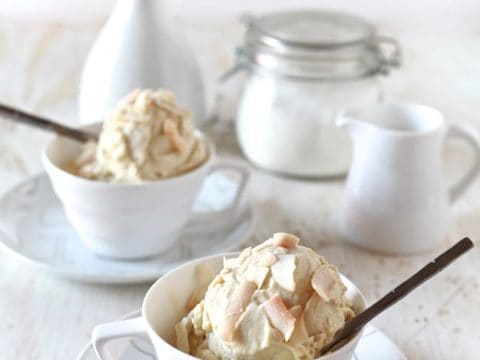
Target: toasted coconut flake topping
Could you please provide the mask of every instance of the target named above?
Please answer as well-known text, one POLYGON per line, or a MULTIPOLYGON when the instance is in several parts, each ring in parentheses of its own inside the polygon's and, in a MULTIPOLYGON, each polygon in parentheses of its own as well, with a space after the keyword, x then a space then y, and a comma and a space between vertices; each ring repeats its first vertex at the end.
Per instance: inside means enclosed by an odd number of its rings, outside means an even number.
POLYGON ((289 309, 290 314, 296 318, 295 327, 289 342, 293 344, 297 343, 301 343, 310 337, 306 328, 305 323, 303 316, 303 309, 301 305, 296 305, 289 309))
POLYGON ((290 313, 293 317, 298 318, 302 315, 303 311, 302 307, 301 305, 298 305, 291 307, 289 310, 290 313))
POLYGON ((276 247, 283 247, 288 249, 292 249, 296 247, 297 246, 299 242, 299 238, 291 234, 287 233, 275 233, 273 236, 273 245, 276 247))
POLYGON ((278 261, 273 264, 271 268, 272 275, 276 283, 285 290, 293 292, 296 286, 294 274, 295 274, 296 264, 295 259, 295 255, 281 255, 278 261))
POLYGON ((240 262, 242 262, 246 259, 250 257, 252 253, 252 249, 251 247, 247 247, 240 253, 239 258, 238 256, 240 262))
POLYGON ((273 248, 272 253, 275 256, 281 255, 285 255, 288 254, 288 249, 284 247, 278 246, 280 247, 277 247, 273 248))
POLYGON ((273 265, 277 260, 276 256, 273 254, 269 252, 267 252, 262 255, 259 260, 258 263, 259 266, 264 266, 269 267, 273 265))
POLYGON ((254 282, 248 281, 244 281, 236 288, 227 307, 223 318, 218 327, 218 336, 225 341, 232 341, 234 338, 235 330, 235 326, 242 313, 244 312, 258 286, 254 282))
POLYGON ((295 328, 295 324, 296 318, 290 313, 285 304, 280 296, 277 295, 273 296, 262 304, 263 309, 270 321, 273 327, 280 331, 284 337, 285 341, 288 341, 291 337, 295 328))
POLYGON ((247 279, 248 280, 255 283, 256 285, 259 290, 262 286, 269 272, 270 271, 268 267, 262 266, 256 266, 248 269, 247 270, 245 275, 247 279))
POLYGON ((332 271, 329 266, 325 265, 320 265, 315 271, 312 276, 311 280, 311 284, 316 293, 325 301, 329 301, 333 291, 335 287, 336 281, 335 275, 332 271))

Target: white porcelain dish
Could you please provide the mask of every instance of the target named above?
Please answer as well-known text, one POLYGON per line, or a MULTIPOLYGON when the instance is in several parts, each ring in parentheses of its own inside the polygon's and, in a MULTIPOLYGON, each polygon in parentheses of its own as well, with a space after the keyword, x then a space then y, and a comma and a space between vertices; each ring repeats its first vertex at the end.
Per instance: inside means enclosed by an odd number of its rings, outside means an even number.
POLYGON ((221 210, 230 208, 230 203, 235 198, 236 184, 227 174, 216 173, 207 179, 194 205, 194 211, 202 217, 203 221, 191 222, 187 224, 175 245, 165 252, 154 257, 135 261, 121 261, 97 256, 84 246, 66 217, 61 204, 53 192, 49 180, 45 174, 32 177, 13 188, 0 198, 0 244, 12 255, 35 266, 61 275, 88 282, 103 283, 132 283, 153 281, 169 270, 186 261, 211 254, 235 250, 239 248, 251 234, 254 224, 253 214, 246 200, 241 201, 242 205, 233 213, 224 214, 221 210), (211 219, 204 221, 207 216, 211 219))

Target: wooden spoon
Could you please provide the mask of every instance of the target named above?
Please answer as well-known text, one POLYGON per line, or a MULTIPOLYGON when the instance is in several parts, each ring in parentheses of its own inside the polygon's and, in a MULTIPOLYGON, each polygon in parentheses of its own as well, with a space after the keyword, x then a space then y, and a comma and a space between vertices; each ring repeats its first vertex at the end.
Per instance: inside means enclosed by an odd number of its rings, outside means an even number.
POLYGON ((18 122, 45 130, 54 132, 61 136, 65 136, 80 142, 86 142, 90 140, 97 141, 98 139, 98 135, 85 131, 69 127, 39 116, 28 113, 16 108, 2 104, 0 104, 0 115, 18 122))
POLYGON ((474 247, 474 243, 468 238, 464 238, 425 266, 420 270, 372 305, 357 315, 351 320, 345 324, 345 326, 336 333, 333 340, 321 350, 319 356, 324 354, 344 340, 348 338, 358 331, 369 322, 378 315, 403 298, 416 288, 445 268, 462 255, 474 247))

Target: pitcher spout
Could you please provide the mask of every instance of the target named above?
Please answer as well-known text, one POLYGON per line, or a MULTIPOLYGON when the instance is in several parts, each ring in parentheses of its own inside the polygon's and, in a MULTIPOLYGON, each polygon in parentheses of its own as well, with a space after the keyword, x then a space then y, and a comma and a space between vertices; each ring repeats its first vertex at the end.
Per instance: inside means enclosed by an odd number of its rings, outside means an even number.
POLYGON ((349 132, 351 136, 355 134, 360 132, 366 127, 364 122, 356 119, 350 116, 344 112, 342 112, 338 114, 338 115, 335 122, 336 126, 342 128, 346 129, 349 132))
POLYGON ((347 118, 343 112, 342 112, 340 113, 339 113, 336 119, 335 123, 338 127, 343 128, 350 128, 355 121, 356 123, 356 120, 354 120, 348 117, 347 118))

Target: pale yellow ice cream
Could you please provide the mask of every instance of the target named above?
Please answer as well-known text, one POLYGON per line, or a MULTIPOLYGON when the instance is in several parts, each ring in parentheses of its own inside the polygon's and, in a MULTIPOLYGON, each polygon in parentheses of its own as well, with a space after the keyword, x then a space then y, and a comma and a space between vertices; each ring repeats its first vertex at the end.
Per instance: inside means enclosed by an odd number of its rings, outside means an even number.
POLYGON ((253 248, 246 248, 239 257, 225 260, 224 267, 209 285, 204 298, 195 306, 191 312, 176 325, 177 348, 201 359, 256 360, 291 360, 295 359, 312 360, 321 348, 333 339, 334 333, 355 315, 345 296, 346 288, 342 282, 336 269, 311 249, 298 245, 299 238, 285 233, 276 233, 272 238, 253 248))
POLYGON ((136 183, 155 180, 181 174, 191 170, 203 163, 208 156, 208 150, 204 140, 197 135, 191 119, 191 113, 179 107, 172 92, 162 89, 157 91, 149 90, 136 90, 119 103, 112 113, 105 120, 98 144, 92 143, 85 144, 83 151, 73 165, 79 175, 92 179, 124 183, 136 183))

